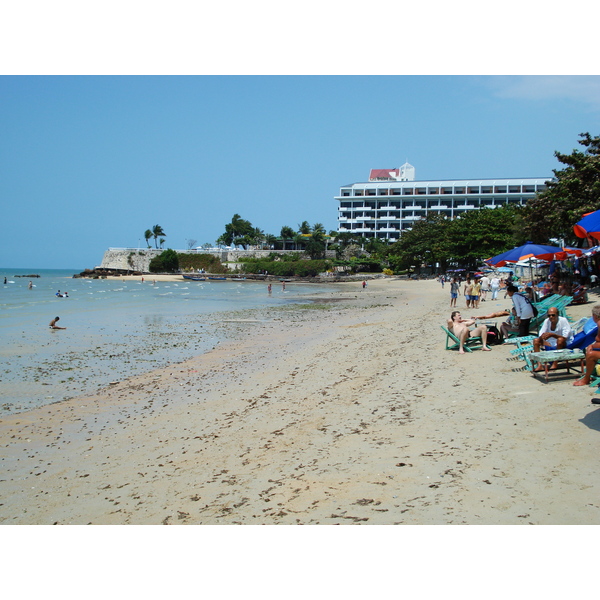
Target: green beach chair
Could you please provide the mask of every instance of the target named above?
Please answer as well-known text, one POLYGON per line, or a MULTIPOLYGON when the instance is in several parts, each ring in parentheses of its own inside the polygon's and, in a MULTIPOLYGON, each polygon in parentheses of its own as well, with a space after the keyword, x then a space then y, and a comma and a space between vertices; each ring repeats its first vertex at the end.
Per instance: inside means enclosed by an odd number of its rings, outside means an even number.
MULTIPOLYGON (((440 326, 443 331, 447 334, 446 339, 446 350, 454 350, 460 348, 460 341, 457 336, 456 336, 444 326, 440 326)), ((465 351, 472 352, 472 348, 479 348, 483 347, 483 342, 481 336, 473 336, 475 337, 470 337, 465 341, 464 346, 465 351)))

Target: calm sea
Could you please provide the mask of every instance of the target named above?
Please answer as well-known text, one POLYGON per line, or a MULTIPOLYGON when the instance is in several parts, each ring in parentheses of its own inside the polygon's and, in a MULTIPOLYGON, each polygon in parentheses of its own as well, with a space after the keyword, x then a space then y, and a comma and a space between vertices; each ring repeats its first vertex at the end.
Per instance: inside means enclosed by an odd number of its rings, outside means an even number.
POLYGON ((0 269, 0 415, 20 412, 80 395, 92 393, 111 382, 187 359, 211 349, 235 330, 235 325, 224 327, 222 321, 236 316, 224 313, 305 301, 309 297, 324 291, 332 291, 330 286, 287 283, 284 291, 280 283, 273 282, 273 292, 269 296, 266 284, 248 281, 160 282, 153 284, 151 276, 145 282, 72 279, 75 270, 0 269), (49 322, 56 316, 60 317, 59 325, 66 327, 63 331, 49 330, 49 322), (56 297, 58 290, 68 293, 68 298, 56 297), (40 274, 39 278, 16 277, 29 274, 40 274))

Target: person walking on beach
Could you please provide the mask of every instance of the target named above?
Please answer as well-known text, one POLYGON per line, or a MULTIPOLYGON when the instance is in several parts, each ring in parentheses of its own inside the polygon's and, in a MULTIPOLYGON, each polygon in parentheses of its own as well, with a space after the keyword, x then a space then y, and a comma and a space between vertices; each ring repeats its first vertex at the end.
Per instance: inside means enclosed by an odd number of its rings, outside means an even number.
POLYGON ((367 287, 367 283, 366 280, 363 280, 362 284, 362 288, 365 289, 367 287))
POLYGON ((534 315, 532 304, 526 297, 518 292, 518 288, 510 283, 506 289, 507 295, 512 299, 518 319, 519 327, 519 336, 529 336, 530 322, 534 315))
POLYGON ((465 341, 470 337, 474 337, 481 336, 483 343, 482 351, 492 351, 487 345, 487 327, 484 325, 478 325, 474 330, 469 330, 470 326, 475 324, 475 319, 465 320, 461 317, 460 311, 452 311, 451 317, 448 321, 448 328, 459 340, 459 354, 465 354, 464 347, 465 341))
POLYGON ((472 288, 473 284, 469 275, 466 280, 463 292, 466 302, 466 307, 469 308, 472 306, 472 288))
POLYGON ((475 308, 478 309, 480 300, 481 286, 479 279, 475 279, 471 289, 471 308, 475 308))
POLYGON ((491 279, 490 284, 490 286, 492 294, 492 301, 496 300, 500 286, 500 282, 499 277, 495 276, 491 279))
POLYGON ((584 376, 573 383, 574 386, 585 386, 589 385, 590 381, 598 360, 600 360, 600 304, 596 304, 592 309, 592 318, 598 327, 598 332, 596 336, 595 341, 586 348, 586 356, 585 360, 586 364, 584 376))
POLYGON ((450 307, 456 307, 457 298, 460 292, 460 286, 456 278, 452 278, 450 285, 450 297, 451 295, 450 307))
POLYGON ((65 327, 61 327, 55 324, 59 321, 59 317, 57 315, 50 323, 49 325, 50 329, 57 330, 63 330, 67 329, 65 327))
POLYGON ((489 286, 490 288, 490 280, 488 276, 484 275, 480 280, 481 288, 481 301, 486 301, 486 296, 488 291, 490 291, 489 286))

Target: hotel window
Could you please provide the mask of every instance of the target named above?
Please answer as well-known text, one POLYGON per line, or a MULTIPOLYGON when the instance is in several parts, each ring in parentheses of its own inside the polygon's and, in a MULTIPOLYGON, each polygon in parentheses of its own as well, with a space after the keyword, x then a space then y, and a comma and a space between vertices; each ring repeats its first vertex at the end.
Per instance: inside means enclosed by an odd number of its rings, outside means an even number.
POLYGON ((499 193, 504 194, 502 193, 507 193, 507 187, 505 186, 496 186, 495 189, 495 193, 499 193))
POLYGON ((441 193, 444 194, 452 194, 453 192, 453 191, 452 187, 444 187, 441 189, 441 193))
POLYGON ((460 186, 456 187, 455 188, 454 193, 457 194, 464 194, 465 192, 465 188, 460 186))
POLYGON ((470 194, 479 194, 479 190, 480 190, 479 186, 469 186, 467 189, 467 193, 470 194))
POLYGON ((374 196, 376 195, 376 191, 371 189, 367 189, 369 190, 366 190, 366 195, 370 196, 374 196))
POLYGON ((416 188, 416 194, 419 195, 425 195, 427 193, 426 188, 416 188))
POLYGON ((428 194, 432 195, 436 195, 439 194, 439 188, 428 188, 428 194))
POLYGON ((381 189, 383 190, 379 190, 379 195, 383 196, 387 196, 388 194, 388 190, 386 189, 381 189))
POLYGON ((346 190, 345 189, 342 193, 342 196, 350 196, 350 192, 346 190))
POLYGON ((514 186, 509 186, 509 193, 521 193, 521 186, 516 186, 512 185, 514 186))
POLYGON ((490 186, 482 186, 481 189, 481 193, 484 194, 492 193, 492 187, 490 186))
POLYGON ((402 193, 403 191, 403 195, 413 195, 414 190, 411 188, 403 188, 402 193))
POLYGON ((523 193, 534 193, 535 191, 535 186, 533 185, 526 185, 524 186, 523 187, 523 193))
POLYGON ((354 195, 357 196, 363 196, 363 191, 361 190, 355 190, 355 191, 354 195))
POLYGON ((401 190, 399 189, 390 189, 391 195, 401 195, 401 190))

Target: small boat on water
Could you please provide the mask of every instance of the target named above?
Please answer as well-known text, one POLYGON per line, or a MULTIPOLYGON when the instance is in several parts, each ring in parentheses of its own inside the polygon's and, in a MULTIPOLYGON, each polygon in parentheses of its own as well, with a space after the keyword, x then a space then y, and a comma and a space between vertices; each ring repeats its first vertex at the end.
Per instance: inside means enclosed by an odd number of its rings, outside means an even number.
POLYGON ((207 279, 212 280, 225 280, 228 278, 224 277, 210 277, 207 279))
POLYGON ((194 275, 182 275, 183 278, 187 280, 200 281, 206 281, 206 279, 207 278, 194 275))

